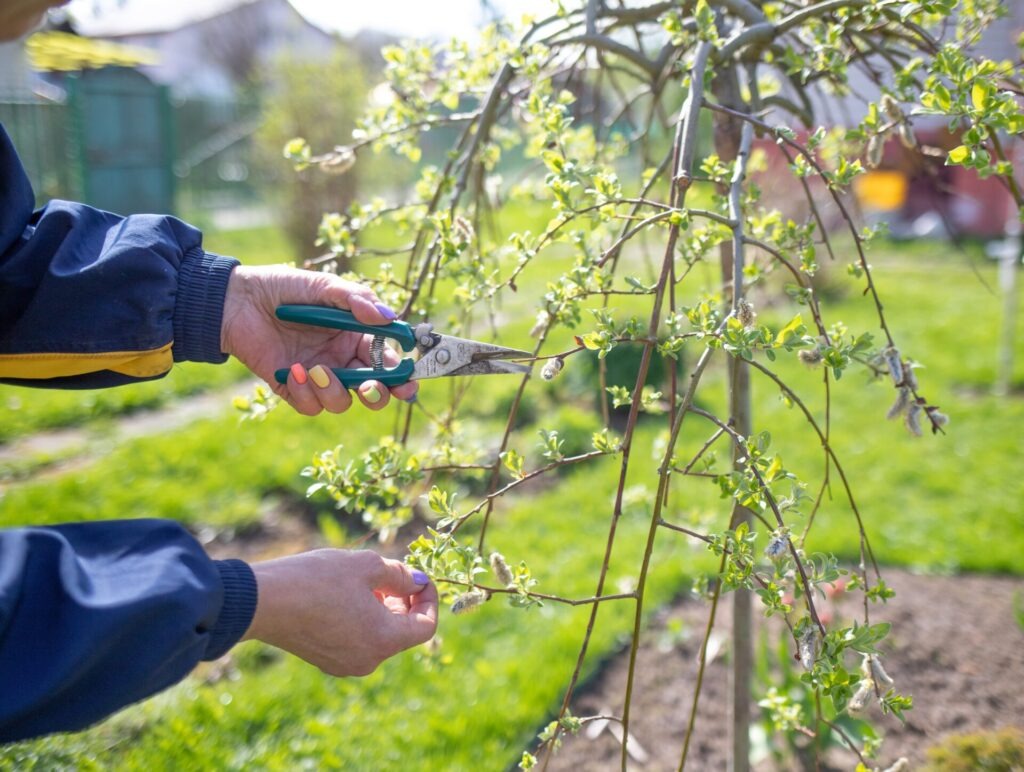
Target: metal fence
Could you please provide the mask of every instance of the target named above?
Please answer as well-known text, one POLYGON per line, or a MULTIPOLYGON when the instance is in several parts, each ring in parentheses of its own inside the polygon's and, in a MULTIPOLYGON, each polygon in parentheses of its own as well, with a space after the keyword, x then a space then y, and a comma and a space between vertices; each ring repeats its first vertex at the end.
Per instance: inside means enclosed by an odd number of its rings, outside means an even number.
POLYGON ((243 100, 225 100, 192 99, 172 102, 172 118, 176 153, 173 170, 177 180, 177 203, 179 211, 185 213, 227 210, 252 206, 260 202, 262 193, 255 184, 256 151, 253 136, 262 123, 261 111, 256 103, 243 100))
POLYGON ((0 120, 14 143, 35 189, 37 205, 54 198, 79 199, 82 195, 82 182, 78 173, 79 166, 75 154, 76 144, 71 142, 70 111, 66 103, 44 100, 32 94, 0 94, 0 120))
MULTIPOLYGON (((207 213, 250 207, 260 203, 263 193, 255 184, 256 151, 253 136, 262 121, 257 104, 240 100, 170 100, 166 106, 169 126, 165 147, 154 151, 154 155, 167 160, 167 174, 173 177, 174 200, 168 213, 207 213)), ((12 139, 35 190, 37 206, 55 198, 89 202, 99 186, 108 187, 121 184, 110 177, 108 151, 101 163, 89 137, 97 134, 95 126, 90 133, 89 121, 112 118, 110 109, 90 109, 72 87, 70 100, 45 99, 30 93, 0 93, 0 121, 12 139)), ((100 136, 112 133, 100 127, 100 136)), ((126 176, 123 187, 132 188, 126 176)), ((119 121, 119 130, 130 121, 119 121)))

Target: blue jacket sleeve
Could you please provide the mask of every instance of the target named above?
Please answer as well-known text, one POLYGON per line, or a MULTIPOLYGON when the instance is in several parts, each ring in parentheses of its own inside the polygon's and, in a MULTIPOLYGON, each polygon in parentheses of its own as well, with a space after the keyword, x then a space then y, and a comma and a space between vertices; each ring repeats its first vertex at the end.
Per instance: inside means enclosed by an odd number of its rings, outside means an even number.
POLYGON ((212 561, 180 525, 166 520, 129 520, 0 531, 0 744, 62 730, 78 730, 183 678, 201 660, 213 659, 225 653, 247 631, 256 606, 256 583, 248 565, 240 561, 212 561))
POLYGON ((226 359, 219 347, 224 295, 236 261, 203 251, 201 232, 173 217, 156 215, 122 217, 77 203, 53 201, 34 213, 34 198, 27 176, 4 129, 0 125, 0 381, 27 385, 72 388, 103 387, 165 375, 176 361, 189 360, 220 363, 226 359))

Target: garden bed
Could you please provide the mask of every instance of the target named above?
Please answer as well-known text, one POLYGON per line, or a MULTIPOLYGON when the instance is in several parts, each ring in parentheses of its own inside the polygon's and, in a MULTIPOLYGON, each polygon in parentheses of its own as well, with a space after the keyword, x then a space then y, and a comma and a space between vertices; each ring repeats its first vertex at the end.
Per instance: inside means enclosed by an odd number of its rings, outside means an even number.
MULTIPOLYGON (((914 708, 906 714, 906 724, 871 708, 867 716, 886 738, 878 758, 868 762, 883 769, 903 755, 916 767, 926 759, 926 750, 950 735, 1024 724, 1024 633, 1019 618, 1024 589, 1023 579, 981 575, 923 576, 889 568, 883 575, 898 594, 886 606, 873 609, 873 621, 891 621, 894 631, 882 646, 885 665, 900 691, 914 696, 914 708)), ((640 649, 630 731, 649 758, 644 764, 631 759, 631 767, 648 770, 677 770, 694 688, 697 656, 707 620, 708 604, 685 598, 661 612, 640 649)), ((727 642, 706 673, 687 770, 726 769, 729 748, 727 703, 727 642)), ((618 768, 621 746, 608 729, 589 739, 585 728, 578 738, 569 738, 549 767, 558 770, 601 770, 618 768)), ((619 714, 628 664, 628 651, 614 658, 575 700, 574 715, 619 714)), ((858 761, 851 753, 830 755, 826 769, 852 769, 858 761)), ((730 613, 728 601, 720 607, 714 631, 726 642, 730 613)), ((859 609, 856 597, 836 599, 835 612, 841 616, 855 616, 859 609)), ((771 769, 774 763, 764 760, 756 768, 771 769)))

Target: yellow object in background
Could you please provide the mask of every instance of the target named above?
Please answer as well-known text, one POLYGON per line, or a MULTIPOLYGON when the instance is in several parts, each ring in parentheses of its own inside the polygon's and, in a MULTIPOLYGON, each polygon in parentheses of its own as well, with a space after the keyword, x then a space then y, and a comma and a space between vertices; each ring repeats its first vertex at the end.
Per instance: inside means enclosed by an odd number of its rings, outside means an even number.
POLYGON ((149 49, 80 37, 69 33, 54 31, 35 33, 27 40, 25 48, 31 66, 38 71, 76 72, 85 69, 96 69, 106 66, 120 66, 131 67, 157 63, 158 59, 156 52, 149 49))
POLYGON ((860 204, 863 208, 881 211, 890 211, 901 208, 906 200, 908 188, 908 179, 902 172, 886 170, 873 170, 854 178, 854 191, 860 204))

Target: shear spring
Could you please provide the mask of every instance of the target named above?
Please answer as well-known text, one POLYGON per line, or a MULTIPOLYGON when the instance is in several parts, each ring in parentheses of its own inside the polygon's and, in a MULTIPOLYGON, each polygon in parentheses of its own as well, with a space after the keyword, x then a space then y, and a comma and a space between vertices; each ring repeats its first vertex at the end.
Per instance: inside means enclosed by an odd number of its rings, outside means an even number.
POLYGON ((373 371, 379 371, 384 369, 383 358, 383 353, 385 345, 385 336, 377 335, 373 337, 370 347, 370 358, 373 371))

